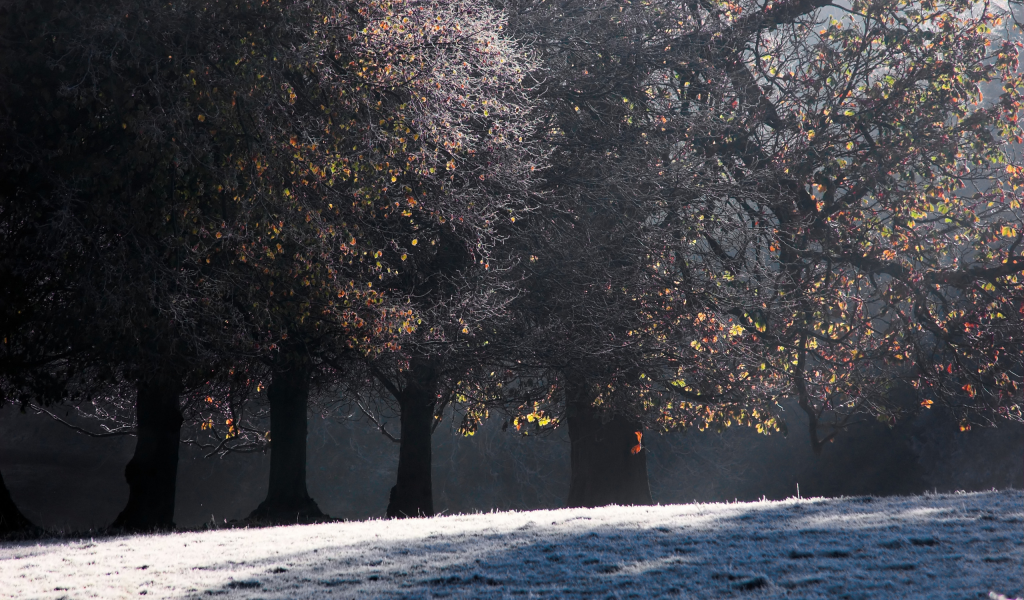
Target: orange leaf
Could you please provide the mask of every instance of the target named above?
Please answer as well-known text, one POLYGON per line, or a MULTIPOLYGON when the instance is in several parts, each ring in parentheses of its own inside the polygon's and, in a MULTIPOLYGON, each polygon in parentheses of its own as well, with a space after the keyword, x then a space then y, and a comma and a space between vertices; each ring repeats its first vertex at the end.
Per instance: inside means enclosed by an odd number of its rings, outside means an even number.
POLYGON ((642 432, 636 430, 635 434, 637 438, 638 443, 631 448, 631 454, 635 455, 639 453, 642 449, 642 432))

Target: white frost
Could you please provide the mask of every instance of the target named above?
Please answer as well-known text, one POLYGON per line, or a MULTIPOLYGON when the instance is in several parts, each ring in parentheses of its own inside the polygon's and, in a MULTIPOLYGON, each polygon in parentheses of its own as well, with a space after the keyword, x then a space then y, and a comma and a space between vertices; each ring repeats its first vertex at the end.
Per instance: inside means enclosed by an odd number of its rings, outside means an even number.
POLYGON ((777 598, 981 598, 1024 595, 1024 494, 1019 491, 886 498, 809 499, 726 504, 704 504, 494 513, 392 521, 375 521, 7 544, 0 545, 0 598, 210 598, 567 598, 736 597, 777 598))

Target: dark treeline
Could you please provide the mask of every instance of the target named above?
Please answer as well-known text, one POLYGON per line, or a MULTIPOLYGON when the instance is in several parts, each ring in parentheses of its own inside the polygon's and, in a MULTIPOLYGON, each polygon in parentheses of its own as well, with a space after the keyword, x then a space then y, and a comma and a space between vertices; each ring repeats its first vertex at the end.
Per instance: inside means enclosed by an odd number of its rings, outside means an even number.
MULTIPOLYGON (((0 10, 0 300, 0 402, 48 416, 93 437, 134 436, 134 450, 123 471, 129 493, 111 531, 172 529, 182 444, 209 457, 260 451, 270 456, 265 494, 245 523, 314 522, 328 517, 310 492, 308 443, 310 415, 354 415, 397 446, 396 480, 381 503, 388 518, 435 515, 434 436, 444 422, 459 436, 488 426, 529 438, 562 434, 568 441, 567 505, 651 504, 650 463, 657 433, 746 427, 760 435, 797 428, 810 438, 811 455, 873 422, 895 429, 934 410, 943 428, 963 431, 1022 419, 1024 341, 1024 222, 1019 194, 1024 168, 1012 152, 1024 133, 1018 121, 1023 89, 1011 15, 973 1, 859 0, 839 11, 823 0, 708 2, 321 0, 45 1, 1 0, 0 10)), ((0 485, 0 534, 35 530, 0 485)))

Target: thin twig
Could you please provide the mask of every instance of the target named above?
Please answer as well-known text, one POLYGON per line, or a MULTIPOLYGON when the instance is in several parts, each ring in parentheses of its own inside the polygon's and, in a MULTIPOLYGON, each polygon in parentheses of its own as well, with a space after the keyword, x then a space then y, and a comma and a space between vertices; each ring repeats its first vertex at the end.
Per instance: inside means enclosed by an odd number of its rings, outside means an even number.
POLYGON ((401 443, 401 439, 395 437, 385 429, 386 423, 382 423, 372 414, 357 401, 355 404, 377 427, 380 432, 391 441, 397 443, 401 443))
POLYGON ((31 405, 31 408, 38 413, 46 414, 50 418, 75 431, 89 436, 98 438, 111 437, 126 435, 135 436, 137 432, 133 429, 117 430, 101 433, 93 432, 72 424, 62 419, 53 413, 43 408, 36 405, 31 405))

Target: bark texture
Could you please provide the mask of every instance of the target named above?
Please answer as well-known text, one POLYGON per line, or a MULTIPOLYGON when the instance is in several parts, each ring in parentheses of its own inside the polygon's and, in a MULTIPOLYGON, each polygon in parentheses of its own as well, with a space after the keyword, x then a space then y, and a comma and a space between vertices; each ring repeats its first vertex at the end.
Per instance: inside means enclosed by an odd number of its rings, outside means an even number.
POLYGON ((634 454, 632 449, 639 443, 635 432, 642 432, 642 427, 638 423, 618 415, 608 415, 586 403, 578 402, 569 404, 566 415, 571 445, 571 479, 567 507, 595 507, 613 504, 622 505, 648 505, 653 503, 648 479, 645 448, 634 454))
POLYGON ((15 504, 6 487, 2 474, 0 474, 0 538, 4 537, 26 535, 38 532, 38 528, 29 521, 20 511, 15 504))
POLYGON ((176 485, 180 432, 183 420, 178 399, 183 388, 180 377, 160 375, 138 381, 136 402, 137 422, 137 439, 135 451, 125 470, 125 477, 129 487, 129 498, 127 504, 111 526, 114 529, 129 531, 148 531, 173 529, 176 485))
POLYGON ((312 371, 311 366, 303 360, 293 360, 285 370, 275 371, 267 391, 271 412, 271 463, 267 498, 249 515, 249 520, 277 523, 309 522, 323 520, 325 516, 308 493, 306 479, 307 409, 312 371))
POLYGON ((435 366, 426 361, 413 360, 406 378, 406 385, 397 397, 400 409, 401 435, 397 481, 391 491, 386 514, 388 518, 433 516, 431 440, 434 410, 437 401, 438 372, 435 366))

